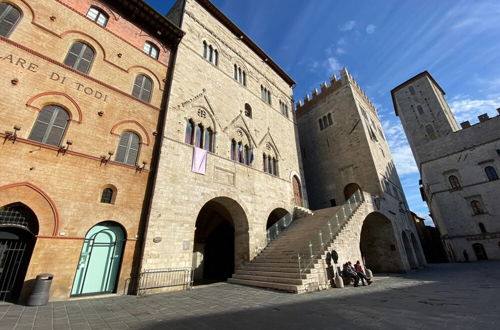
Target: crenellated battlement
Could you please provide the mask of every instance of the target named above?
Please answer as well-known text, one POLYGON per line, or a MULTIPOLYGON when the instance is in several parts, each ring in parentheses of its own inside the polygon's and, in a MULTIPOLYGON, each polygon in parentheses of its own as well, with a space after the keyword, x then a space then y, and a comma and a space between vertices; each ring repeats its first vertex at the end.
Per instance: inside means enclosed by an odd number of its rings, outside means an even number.
POLYGON ((340 71, 340 79, 335 74, 330 78, 330 83, 324 82, 320 85, 320 89, 316 88, 310 93, 306 94, 303 100, 298 101, 296 104, 296 110, 299 115, 302 112, 307 112, 307 109, 321 100, 328 95, 348 85, 349 84, 354 87, 361 97, 362 97, 366 104, 368 104, 370 109, 376 113, 376 109, 366 94, 357 82, 347 70, 345 67, 340 71))

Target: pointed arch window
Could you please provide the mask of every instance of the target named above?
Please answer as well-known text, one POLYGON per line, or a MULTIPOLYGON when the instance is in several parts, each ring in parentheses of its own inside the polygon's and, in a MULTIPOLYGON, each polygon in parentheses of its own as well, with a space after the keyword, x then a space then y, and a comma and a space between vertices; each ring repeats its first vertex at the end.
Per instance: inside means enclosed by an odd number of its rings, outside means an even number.
POLYGON ((69 115, 62 107, 55 105, 49 105, 42 108, 28 138, 30 140, 54 146, 59 146, 66 131, 69 119, 69 115))
POLYGON ((184 142, 187 144, 193 144, 194 125, 194 122, 190 119, 186 121, 186 125, 185 140, 184 142))
POLYGON ((64 64, 74 69, 83 73, 87 74, 90 70, 95 54, 94 50, 87 44, 82 42, 76 42, 72 44, 72 45, 64 61, 64 64))
POLYGON ((186 122, 186 126, 185 137, 184 142, 206 150, 212 152, 214 151, 215 140, 214 138, 215 134, 213 130, 209 127, 205 128, 201 123, 196 125, 192 119, 188 119, 186 122))
POLYGON ((158 60, 160 51, 158 47, 154 44, 152 42, 146 41, 143 48, 144 52, 145 53, 149 55, 151 57, 158 60))
POLYGON ((115 161, 126 164, 131 165, 136 165, 138 159, 140 144, 140 139, 138 135, 132 132, 128 131, 121 134, 117 152, 116 154, 115 161))
POLYGON ((21 12, 15 7, 8 3, 2 2, 0 4, 0 36, 7 37, 10 35, 18 23, 21 17, 21 12))
POLYGON ((451 188, 452 189, 460 189, 461 187, 460 181, 459 181, 458 177, 454 175, 450 175, 448 178, 451 188))
POLYGON ((324 128, 323 122, 322 118, 319 118, 318 123, 319 121, 319 126, 320 130, 323 130, 324 128))
POLYGON ((264 172, 277 176, 278 174, 278 160, 270 155, 268 155, 264 153, 263 156, 263 168, 264 172))
POLYGON ((109 19, 109 16, 102 10, 96 7, 90 7, 86 16, 88 18, 96 23, 101 26, 104 27, 106 26, 109 19))
POLYGON ((194 145, 199 148, 202 148, 203 145, 202 144, 204 131, 204 127, 200 124, 195 127, 194 145))
POLYGON ((137 76, 134 82, 134 84, 132 92, 132 96, 133 96, 145 102, 150 102, 152 93, 153 83, 151 79, 147 76, 142 74, 137 76))
POLYGON ((203 41, 203 57, 208 61, 213 64, 213 65, 218 66, 219 60, 219 53, 217 49, 213 46, 205 41, 203 41))
POLYGON ((494 167, 490 166, 488 166, 484 169, 488 179, 490 181, 498 180, 498 175, 494 167))
POLYGON ((203 148, 208 151, 213 152, 213 132, 211 128, 207 128, 205 131, 205 133, 203 143, 203 148))

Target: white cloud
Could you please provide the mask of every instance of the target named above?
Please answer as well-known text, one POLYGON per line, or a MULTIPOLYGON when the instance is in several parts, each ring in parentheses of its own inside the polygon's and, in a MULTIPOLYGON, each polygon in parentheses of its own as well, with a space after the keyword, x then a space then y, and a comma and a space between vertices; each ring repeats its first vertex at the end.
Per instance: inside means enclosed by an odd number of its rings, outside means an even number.
POLYGON ((411 149, 407 141, 406 136, 402 127, 401 124, 397 123, 393 120, 382 121, 385 136, 390 147, 391 151, 397 170, 400 175, 416 174, 418 171, 411 149))
POLYGON ((325 62, 327 68, 330 72, 330 74, 332 74, 338 71, 342 68, 342 66, 338 60, 334 57, 330 57, 326 60, 326 64, 325 62))
POLYGON ((340 31, 344 32, 352 30, 356 25, 357 24, 356 21, 352 20, 350 21, 348 21, 345 23, 340 27, 340 31))
POLYGON ((345 54, 346 52, 343 48, 339 47, 337 47, 336 52, 337 54, 342 55, 340 54, 345 54))
POLYGON ((340 38, 337 42, 337 45, 341 46, 346 44, 346 42, 344 38, 340 38))
POLYGON ((472 122, 477 122, 477 116, 484 113, 488 113, 490 116, 494 116, 499 113, 495 110, 500 107, 500 95, 493 95, 488 99, 473 99, 468 96, 459 95, 454 97, 449 104, 456 119, 460 122, 468 120, 472 122))
POLYGON ((375 32, 376 28, 376 26, 372 24, 369 24, 366 28, 366 33, 369 34, 373 34, 375 32))

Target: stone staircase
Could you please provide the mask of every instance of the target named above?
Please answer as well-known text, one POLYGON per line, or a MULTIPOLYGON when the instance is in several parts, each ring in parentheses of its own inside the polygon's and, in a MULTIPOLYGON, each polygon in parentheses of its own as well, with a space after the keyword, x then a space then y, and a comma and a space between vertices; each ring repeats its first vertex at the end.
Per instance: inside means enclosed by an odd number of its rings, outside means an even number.
MULTIPOLYGON (((316 237, 320 232, 342 207, 333 207, 315 211, 312 215, 308 214, 296 220, 274 240, 269 243, 253 260, 237 270, 235 274, 227 281, 230 283, 275 289, 295 293, 302 293, 322 289, 322 284, 327 282, 324 266, 320 261, 325 253, 320 253, 315 261, 309 265, 306 270, 300 271, 298 252, 310 241, 311 237, 316 237)), ((357 211, 354 212, 341 227, 339 231, 335 233, 333 242, 355 216, 357 211)), ((329 247, 332 242, 325 242, 325 248, 329 247)))

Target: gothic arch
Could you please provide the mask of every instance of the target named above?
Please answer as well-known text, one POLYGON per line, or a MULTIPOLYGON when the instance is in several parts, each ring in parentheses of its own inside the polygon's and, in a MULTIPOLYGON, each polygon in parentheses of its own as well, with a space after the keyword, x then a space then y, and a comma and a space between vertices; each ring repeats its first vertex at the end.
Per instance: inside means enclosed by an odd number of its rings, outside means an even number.
POLYGON ((57 236, 58 234, 60 220, 57 208, 54 202, 43 190, 28 182, 20 182, 0 187, 0 206, 16 203, 22 203, 31 209, 37 216, 39 223, 39 236, 57 236))

